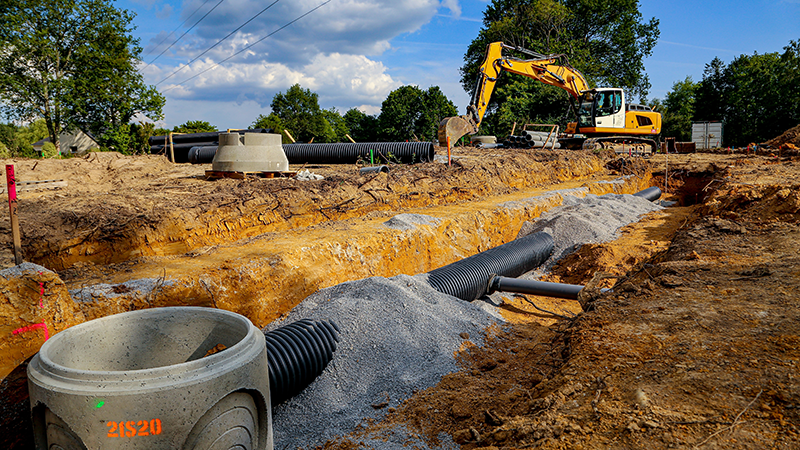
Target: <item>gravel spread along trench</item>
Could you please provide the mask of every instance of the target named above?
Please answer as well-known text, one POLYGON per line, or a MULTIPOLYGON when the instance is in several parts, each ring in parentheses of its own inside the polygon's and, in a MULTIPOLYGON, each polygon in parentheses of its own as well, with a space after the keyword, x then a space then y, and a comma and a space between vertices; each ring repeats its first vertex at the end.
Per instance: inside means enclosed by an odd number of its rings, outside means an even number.
MULTIPOLYGON (((415 392, 434 385, 446 374, 458 370, 454 355, 465 342, 464 335, 475 345, 481 345, 485 328, 498 321, 499 315, 490 305, 480 300, 469 303, 434 290, 426 281, 426 273, 416 276, 400 275, 390 278, 375 277, 341 284, 315 292, 291 311, 284 320, 268 325, 267 331, 303 318, 334 321, 341 330, 339 343, 333 359, 322 374, 300 394, 273 409, 273 427, 276 449, 313 447, 335 437, 349 434, 366 418, 379 420, 388 407, 395 407, 415 392)), ((544 265, 545 270, 583 243, 599 243, 613 240, 619 228, 637 220, 642 215, 662 208, 658 204, 630 195, 607 194, 602 196, 588 195, 584 198, 565 196, 564 205, 545 213, 536 222, 523 225, 520 235, 545 230, 553 234, 556 243, 553 255, 544 265)), ((411 445, 421 448, 429 447, 405 429, 396 429, 393 435, 367 438, 365 443, 375 449, 404 449, 411 445)), ((388 221, 387 225, 403 229, 436 218, 402 217, 388 221)), ((441 436, 443 448, 459 448, 448 436, 441 436)))

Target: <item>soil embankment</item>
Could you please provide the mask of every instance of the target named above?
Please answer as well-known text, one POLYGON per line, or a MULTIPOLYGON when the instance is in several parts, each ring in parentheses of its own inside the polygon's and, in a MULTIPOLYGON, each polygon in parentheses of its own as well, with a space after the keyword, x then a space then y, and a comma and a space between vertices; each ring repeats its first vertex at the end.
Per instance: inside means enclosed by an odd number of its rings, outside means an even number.
MULTIPOLYGON (((438 163, 391 167, 389 174, 361 175, 355 166, 305 167, 327 179, 308 183, 289 179, 205 180, 202 166, 172 165, 159 158, 102 154, 62 161, 15 161, 19 181, 67 179, 68 188, 21 193, 19 202, 26 260, 40 265, 6 276, 2 300, 2 339, 4 448, 26 442, 25 362, 44 341, 44 325, 50 334, 85 320, 131 309, 184 304, 224 308, 244 313, 262 327, 319 289, 366 277, 421 273, 513 239, 523 223, 562 203, 564 195, 631 193, 656 183, 680 206, 649 214, 642 222, 623 228, 621 237, 612 243, 584 245, 547 274, 549 280, 613 288, 613 293, 584 297, 582 303, 514 295, 500 309, 509 324, 489 329, 484 347, 467 347, 458 357, 461 370, 445 376, 438 385, 404 400, 368 433, 403 425, 435 447, 442 431, 466 448, 499 447, 586 448, 716 446, 723 448, 797 447, 800 386, 795 375, 798 362, 797 271, 800 163, 791 157, 713 154, 672 155, 620 162, 614 155, 567 151, 539 152, 467 149, 456 149, 453 167, 438 163), (422 215, 432 219, 404 230, 383 224, 399 214, 422 215), (532 307, 532 303, 576 318, 561 320, 532 307)), ((357 432, 328 444, 348 448, 359 444, 357 432)), ((7 249, 11 241, 6 217, 0 221, 7 249)), ((0 254, 5 267, 13 266, 10 250, 0 254)))

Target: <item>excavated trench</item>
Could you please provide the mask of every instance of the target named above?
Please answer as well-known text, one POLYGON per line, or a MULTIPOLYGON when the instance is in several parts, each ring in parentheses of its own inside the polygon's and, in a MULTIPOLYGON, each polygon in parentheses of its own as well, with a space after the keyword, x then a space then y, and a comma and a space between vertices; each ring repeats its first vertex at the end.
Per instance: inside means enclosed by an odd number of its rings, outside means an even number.
POLYGON ((649 186, 649 177, 608 178, 560 183, 546 189, 530 189, 462 204, 406 209, 399 215, 381 214, 344 220, 249 237, 251 229, 241 229, 244 238, 179 255, 152 257, 105 267, 100 271, 84 276, 67 277, 66 285, 88 319, 133 309, 166 305, 188 305, 217 307, 245 314, 259 326, 263 326, 289 311, 292 307, 317 290, 344 282, 374 276, 390 277, 400 274, 413 275, 426 272, 514 239, 523 223, 562 203, 566 195, 582 197, 587 194, 632 193, 649 186))
MULTIPOLYGON (((33 324, 45 315, 58 322, 51 325, 51 334, 83 321, 115 313, 151 307, 184 305, 217 307, 243 314, 262 327, 288 312, 303 299, 322 288, 372 276, 391 277, 400 274, 412 275, 426 272, 514 239, 524 223, 561 204, 566 196, 613 193, 633 193, 653 185, 665 188, 681 208, 674 208, 680 219, 665 219, 659 222, 676 228, 694 205, 702 203, 721 174, 688 166, 661 172, 658 168, 639 176, 615 176, 581 173, 576 180, 535 186, 522 186, 501 195, 476 195, 481 186, 452 190, 437 197, 408 190, 400 203, 374 202, 369 206, 320 209, 307 204, 293 205, 295 214, 286 214, 279 204, 266 214, 263 203, 245 201, 234 205, 235 215, 223 207, 218 213, 206 212, 189 221, 180 216, 152 227, 133 218, 120 232, 95 239, 88 235, 58 245, 46 244, 38 246, 36 262, 58 271, 25 278, 20 286, 8 281, 5 291, 16 291, 21 297, 31 297, 28 285, 38 283, 47 288, 45 311, 31 311, 27 320, 33 324), (470 201, 453 202, 453 195, 470 201)), ((4 382, 3 391, 13 390, 25 377, 18 370, 36 350, 36 345, 21 345, 15 341, 1 344, 4 382)), ((3 410, 20 409, 19 397, 12 396, 3 410)), ((506 316, 518 314, 524 307, 510 304, 506 316)), ((24 411, 16 411, 10 425, 24 419, 24 411)), ((564 273, 551 280, 577 282, 564 273)), ((616 258, 632 266, 638 258, 616 258)), ((334 207, 349 199, 335 199, 334 207)), ((624 272, 626 264, 619 264, 617 269, 624 272)))

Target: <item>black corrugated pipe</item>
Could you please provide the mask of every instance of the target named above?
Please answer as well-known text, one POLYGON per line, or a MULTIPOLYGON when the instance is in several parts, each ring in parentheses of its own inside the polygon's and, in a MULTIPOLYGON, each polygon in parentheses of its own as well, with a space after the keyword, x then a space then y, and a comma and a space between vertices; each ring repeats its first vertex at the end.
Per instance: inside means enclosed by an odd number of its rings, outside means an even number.
POLYGON ((290 164, 349 164, 356 163, 359 159, 366 162, 370 162, 370 150, 372 154, 374 163, 394 162, 398 160, 403 163, 429 162, 434 160, 434 144, 430 142, 386 142, 382 143, 338 143, 284 144, 283 148, 290 164))
POLYGON ((657 200, 662 196, 662 192, 659 188, 654 186, 643 190, 632 195, 642 197, 652 202, 657 200))
POLYGON ((188 157, 188 161, 192 164, 208 164, 212 163, 218 147, 216 144, 212 146, 197 146, 193 147, 189 150, 188 157))
POLYGON ((303 319, 298 321, 265 333, 268 361, 271 404, 276 405, 287 399, 296 395, 308 386, 315 378, 321 374, 332 358, 338 341, 339 328, 333 321, 321 321, 315 322, 308 319, 303 319))
POLYGON ((537 267, 546 261, 552 253, 554 245, 552 236, 544 232, 531 234, 477 254, 443 267, 434 270, 428 273, 428 281, 432 287, 439 291, 467 301, 472 301, 487 293, 487 281, 491 275, 496 274, 506 276, 516 277, 537 267))
POLYGON ((524 280, 500 276, 492 276, 488 284, 488 294, 499 291, 510 292, 576 300, 578 299, 578 293, 585 287, 582 285, 578 285, 555 283, 532 280, 524 280))

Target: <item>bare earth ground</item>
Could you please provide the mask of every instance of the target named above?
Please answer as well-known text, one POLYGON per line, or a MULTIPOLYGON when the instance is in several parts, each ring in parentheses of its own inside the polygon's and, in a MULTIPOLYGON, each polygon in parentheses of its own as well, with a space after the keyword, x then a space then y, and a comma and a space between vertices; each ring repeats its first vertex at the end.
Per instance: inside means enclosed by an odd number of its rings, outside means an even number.
MULTIPOLYGON (((366 178, 353 167, 309 167, 327 179, 306 185, 293 180, 204 180, 202 166, 173 165, 156 156, 130 158, 112 154, 92 154, 85 158, 59 161, 14 161, 20 181, 68 179, 69 188, 19 194, 25 259, 54 270, 67 286, 117 278, 152 260, 208 252, 228 241, 364 217, 388 217, 408 209, 428 205, 461 206, 528 187, 623 173, 653 178, 679 204, 625 228, 621 238, 612 243, 587 245, 561 262, 550 276, 551 280, 590 285, 581 303, 520 296, 502 307, 509 325, 487 331, 490 343, 483 348, 465 348, 458 356, 464 369, 445 377, 439 385, 415 395, 379 423, 364 423, 362 429, 326 447, 358 448, 360 432, 380 432, 399 422, 409 425, 436 446, 438 433, 447 432, 465 448, 797 448, 800 417, 798 290, 800 283, 800 190, 800 161, 795 156, 723 154, 668 155, 619 164, 617 156, 566 151, 550 152, 488 151, 456 148, 454 168, 434 162, 415 166, 393 166, 390 173, 366 178), (530 301, 545 309, 577 317, 558 320, 533 308, 530 301), (599 294, 598 287, 613 286, 613 293, 599 294)), ((3 266, 13 266, 8 219, 2 218, 3 266)), ((3 379, 3 386, 24 383, 23 363, 3 379)), ((13 408, 1 411, 8 427, 13 408)), ((18 326, 8 315, 3 330, 18 326)), ((22 448, 26 439, 4 438, 22 448)))

